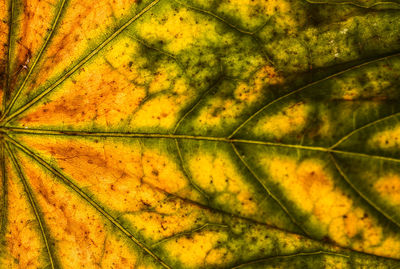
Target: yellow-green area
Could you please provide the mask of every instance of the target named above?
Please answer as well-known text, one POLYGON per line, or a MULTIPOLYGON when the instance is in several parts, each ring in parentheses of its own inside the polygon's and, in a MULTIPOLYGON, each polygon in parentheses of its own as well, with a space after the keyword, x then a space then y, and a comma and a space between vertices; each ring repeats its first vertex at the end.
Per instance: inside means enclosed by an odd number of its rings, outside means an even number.
POLYGON ((0 0, 0 268, 388 268, 400 268, 400 1, 312 0, 79 0, 0 0))

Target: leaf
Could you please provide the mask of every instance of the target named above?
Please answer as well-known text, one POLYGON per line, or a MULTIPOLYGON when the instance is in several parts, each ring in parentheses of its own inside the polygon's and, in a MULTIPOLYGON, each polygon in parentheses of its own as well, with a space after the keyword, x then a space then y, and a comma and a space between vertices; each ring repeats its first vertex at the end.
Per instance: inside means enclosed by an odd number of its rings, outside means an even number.
POLYGON ((204 1, 143 0, 91 1, 65 0, 7 0, 0 2, 1 159, 1 226, 0 265, 7 268, 398 268, 400 256, 400 22, 399 1, 317 1, 296 0, 244 1, 240 0, 204 1))

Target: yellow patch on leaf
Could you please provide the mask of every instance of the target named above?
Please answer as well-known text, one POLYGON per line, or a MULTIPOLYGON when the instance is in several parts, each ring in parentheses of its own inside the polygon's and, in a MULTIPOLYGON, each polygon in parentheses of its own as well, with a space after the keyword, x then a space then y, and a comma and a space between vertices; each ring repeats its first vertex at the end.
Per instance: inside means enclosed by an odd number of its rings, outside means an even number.
POLYGON ((166 47, 167 51, 173 54, 177 54, 182 51, 199 42, 204 42, 204 38, 215 41, 218 36, 215 30, 215 25, 206 21, 199 23, 200 17, 193 16, 193 13, 189 10, 185 8, 182 8, 178 10, 166 10, 163 16, 165 16, 165 20, 160 21, 160 19, 155 17, 145 21, 141 24, 139 30, 141 35, 147 40, 157 41, 158 40, 162 40, 167 43, 166 47))
POLYGON ((400 126, 396 126, 391 129, 383 131, 378 132, 371 137, 367 143, 372 147, 374 148, 385 149, 400 149, 400 126))
POLYGON ((253 200, 252 202, 252 194, 247 185, 245 179, 240 176, 235 166, 226 154, 219 152, 215 155, 208 152, 202 152, 188 160, 188 166, 192 176, 197 185, 208 193, 211 193, 216 196, 215 200, 223 204, 229 205, 230 204, 235 207, 239 206, 244 214, 253 214, 257 211, 257 206, 253 200))
POLYGON ((399 206, 400 204, 400 176, 397 174, 389 174, 380 178, 376 181, 374 185, 374 189, 378 192, 385 201, 395 206, 399 206))
POLYGON ((45 266, 47 262, 42 258, 45 254, 43 250, 45 246, 40 233, 39 226, 25 192, 23 185, 18 176, 11 167, 11 163, 7 162, 8 181, 7 182, 7 201, 8 207, 7 214, 8 224, 5 230, 5 251, 0 254, 0 264, 9 268, 29 268, 33 269, 45 266))
POLYGON ((178 79, 175 83, 170 91, 155 96, 145 101, 129 123, 133 128, 158 128, 161 130, 170 130, 175 126, 179 119, 180 113, 187 103, 192 100, 195 93, 194 89, 187 84, 186 80, 182 79, 178 79))
POLYGON ((379 255, 392 255, 399 256, 400 245, 400 241, 392 246, 392 248, 387 247, 387 240, 399 240, 398 236, 394 234, 384 234, 381 226, 363 209, 354 205, 352 200, 339 187, 335 185, 332 174, 319 159, 306 159, 300 162, 288 157, 273 156, 275 157, 265 157, 263 161, 268 168, 270 179, 279 185, 287 198, 291 201, 303 212, 309 215, 309 219, 306 223, 307 227, 317 227, 322 230, 322 233, 327 235, 339 244, 350 245, 355 249, 361 251, 367 251, 379 255))
POLYGON ((190 233, 191 230, 207 227, 208 221, 217 222, 221 220, 210 213, 210 212, 202 210, 197 205, 185 204, 182 200, 174 199, 166 199, 151 210, 144 210, 140 212, 127 213, 125 217, 135 227, 141 232, 141 234, 154 243, 154 245, 162 244, 164 240, 174 240, 173 236, 190 233))
POLYGON ((284 79, 274 68, 269 65, 265 65, 258 70, 249 80, 248 82, 239 82, 233 92, 233 98, 228 98, 225 96, 216 96, 207 103, 209 104, 199 111, 198 122, 205 125, 218 127, 223 124, 231 124, 235 122, 247 108, 259 102, 265 95, 268 90, 268 86, 279 84, 283 83, 284 79))
POLYGON ((131 113, 137 109, 145 97, 146 93, 144 87, 134 85, 128 79, 105 63, 95 63, 96 68, 89 68, 82 72, 77 77, 63 85, 63 90, 55 93, 53 102, 47 103, 40 106, 34 111, 27 116, 21 119, 20 122, 32 126, 40 126, 44 124, 55 125, 61 122, 68 125, 73 125, 77 127, 86 127, 94 122, 101 126, 108 127, 115 126, 126 119, 126 115, 131 113))
POLYGON ((275 0, 267 2, 263 0, 254 0, 256 1, 250 0, 231 0, 229 1, 222 1, 222 4, 220 6, 221 10, 228 11, 232 9, 237 12, 243 17, 251 17, 251 13, 258 8, 259 10, 261 7, 263 13, 267 15, 273 15, 279 12, 287 12, 290 8, 289 4, 284 1, 279 1, 275 0))
POLYGON ((26 175, 27 181, 31 187, 43 215, 43 218, 46 223, 46 227, 55 243, 56 256, 62 264, 67 264, 75 268, 81 268, 89 264, 93 265, 89 268, 97 268, 102 263, 106 264, 111 261, 115 261, 116 257, 121 267, 126 266, 130 267, 134 265, 138 257, 133 249, 127 249, 126 244, 121 244, 117 242, 121 240, 115 232, 106 225, 101 215, 83 199, 72 193, 67 188, 34 165, 26 157, 19 155, 20 164, 26 175), (106 255, 109 251, 113 251, 113 255, 106 255), (110 250, 110 245, 116 248, 110 250))
POLYGON ((165 248, 175 259, 179 259, 187 268, 195 268, 207 262, 213 264, 220 264, 222 261, 214 259, 218 256, 214 249, 216 245, 219 240, 223 241, 227 240, 226 235, 211 231, 203 231, 205 232, 197 233, 189 237, 184 236, 167 242, 165 248), (209 253, 211 253, 212 257, 208 257, 209 253))
POLYGON ((194 191, 174 160, 160 149, 143 147, 139 141, 131 141, 128 145, 123 142, 102 141, 100 143, 70 139, 55 140, 46 138, 43 139, 24 137, 23 141, 52 158, 71 178, 76 179, 81 187, 88 188, 113 209, 124 212, 134 212, 157 204, 166 196, 159 190, 198 200, 199 195, 194 191))
POLYGON ((279 139, 288 134, 292 132, 301 130, 306 124, 308 119, 309 111, 310 106, 304 102, 301 102, 288 105, 279 112, 275 114, 266 116, 261 119, 259 124, 253 129, 256 134, 264 134, 272 136, 279 139))
POLYGON ((109 31, 110 27, 115 27, 115 24, 122 20, 135 9, 135 0, 127 0, 119 1, 115 6, 115 1, 111 0, 94 2, 92 1, 85 1, 73 0, 68 2, 68 6, 62 20, 57 29, 57 33, 51 41, 43 56, 44 61, 40 63, 40 72, 35 79, 29 85, 29 89, 32 90, 42 84, 47 80, 55 75, 59 75, 66 71, 71 64, 79 58, 87 54, 87 50, 95 43, 99 43, 109 31))

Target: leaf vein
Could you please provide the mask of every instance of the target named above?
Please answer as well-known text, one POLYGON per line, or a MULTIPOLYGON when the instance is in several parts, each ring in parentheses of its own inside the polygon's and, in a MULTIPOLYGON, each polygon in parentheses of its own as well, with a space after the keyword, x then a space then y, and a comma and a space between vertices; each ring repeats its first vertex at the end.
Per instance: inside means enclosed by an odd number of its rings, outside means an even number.
POLYGON ((6 108, 1 120, 0 121, 8 114, 17 100, 28 80, 34 69, 41 58, 41 57, 54 33, 54 31, 58 24, 60 20, 61 14, 63 11, 66 0, 62 0, 59 10, 57 12, 56 16, 48 34, 44 42, 30 68, 21 85, 18 89, 16 93, 9 104, 6 108))
POLYGON ((354 184, 351 181, 341 168, 340 166, 333 155, 334 154, 330 154, 331 159, 336 169, 344 180, 361 198, 368 204, 382 215, 387 219, 397 226, 399 229, 400 227, 400 223, 398 222, 389 215, 386 213, 377 205, 372 201, 354 184))
POLYGON ((323 255, 329 255, 342 257, 350 260, 350 256, 343 254, 329 251, 325 251, 321 250, 320 251, 310 252, 302 252, 291 254, 285 255, 281 255, 273 256, 255 260, 253 261, 246 262, 235 266, 231 268, 233 269, 240 268, 247 265, 255 264, 264 262, 269 261, 275 259, 284 259, 291 258, 308 256, 323 255))
POLYGON ((73 131, 65 131, 23 128, 13 127, 0 127, 0 131, 3 130, 7 132, 19 134, 44 135, 76 136, 87 137, 108 137, 131 138, 158 139, 157 138, 169 139, 210 141, 230 143, 234 143, 253 144, 277 147, 294 148, 298 149, 316 151, 333 153, 351 155, 356 157, 378 159, 400 163, 400 158, 396 158, 371 154, 341 150, 333 149, 329 147, 305 146, 306 145, 288 144, 256 140, 238 139, 223 137, 200 136, 172 134, 129 133, 123 132, 95 132, 73 131))
POLYGON ((6 173, 5 162, 5 149, 4 140, 1 144, 1 152, 0 167, 2 175, 2 200, 3 198, 2 204, 1 217, 0 236, 1 236, 0 241, 2 240, 5 233, 5 229, 7 220, 8 211, 7 209, 8 205, 7 201, 8 195, 8 186, 6 173))
POLYGON ((22 183, 23 183, 24 189, 28 197, 29 202, 34 212, 35 217, 39 225, 43 240, 44 240, 50 263, 52 269, 56 268, 54 256, 53 251, 50 247, 48 235, 46 233, 44 226, 44 222, 41 217, 39 213, 39 210, 29 186, 27 181, 22 171, 20 166, 17 161, 13 151, 8 143, 6 143, 6 145, 7 151, 16 170, 20 178, 22 183))
POLYGON ((304 234, 310 237, 310 233, 301 225, 299 224, 295 218, 291 213, 285 206, 271 191, 262 181, 258 176, 242 157, 233 143, 231 143, 233 150, 237 156, 246 168, 252 175, 263 188, 267 193, 282 209, 287 215, 290 219, 300 230, 304 232, 304 234))
POLYGON ((111 214, 106 211, 96 202, 92 199, 76 185, 69 179, 59 171, 33 152, 15 140, 8 136, 6 140, 13 144, 13 145, 26 154, 31 157, 37 162, 51 172, 55 176, 60 179, 65 185, 69 187, 73 190, 100 213, 129 238, 146 253, 149 255, 161 265, 165 268, 171 268, 166 264, 144 244, 135 237, 114 218, 111 214))
POLYGON ((258 115, 272 105, 284 99, 322 82, 327 80, 341 75, 345 73, 365 66, 377 62, 400 56, 400 52, 396 52, 396 53, 377 58, 369 61, 364 62, 358 65, 353 66, 349 68, 333 74, 319 80, 315 81, 297 89, 275 99, 262 107, 254 113, 239 125, 238 126, 228 137, 228 138, 232 138, 233 137, 248 123, 258 115))
POLYGON ((23 105, 14 112, 2 119, 2 122, 5 123, 16 117, 35 104, 45 96, 52 91, 65 80, 78 70, 87 62, 108 44, 135 21, 148 11, 159 2, 162 0, 154 0, 128 21, 119 28, 105 40, 101 43, 93 50, 75 65, 71 69, 58 79, 50 86, 24 105, 23 105))
POLYGON ((14 4, 14 0, 10 0, 9 17, 9 24, 7 45, 7 49, 6 62, 7 60, 6 69, 6 82, 2 104, 2 116, 6 115, 5 114, 3 110, 4 109, 5 111, 6 106, 6 102, 10 88, 10 84, 11 74, 10 75, 11 69, 11 63, 10 59, 11 53, 11 41, 13 28, 14 4))
POLYGON ((382 118, 376 120, 368 123, 358 128, 357 128, 350 132, 339 140, 334 144, 331 147, 330 145, 330 149, 333 149, 337 147, 346 140, 356 133, 362 130, 375 125, 388 119, 393 118, 400 115, 400 112, 397 112, 382 118))

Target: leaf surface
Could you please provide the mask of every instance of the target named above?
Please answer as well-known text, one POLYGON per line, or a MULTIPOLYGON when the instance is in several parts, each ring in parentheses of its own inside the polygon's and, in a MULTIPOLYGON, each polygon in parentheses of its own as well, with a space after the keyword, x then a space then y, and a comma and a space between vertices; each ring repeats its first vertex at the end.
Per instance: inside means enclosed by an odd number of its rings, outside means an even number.
POLYGON ((230 0, 216 1, 128 0, 108 1, 27 1, 9 0, 0 3, 1 133, 1 228, 0 265, 8 268, 398 268, 400 255, 400 14, 398 1, 320 1, 290 0, 248 1, 230 0))

